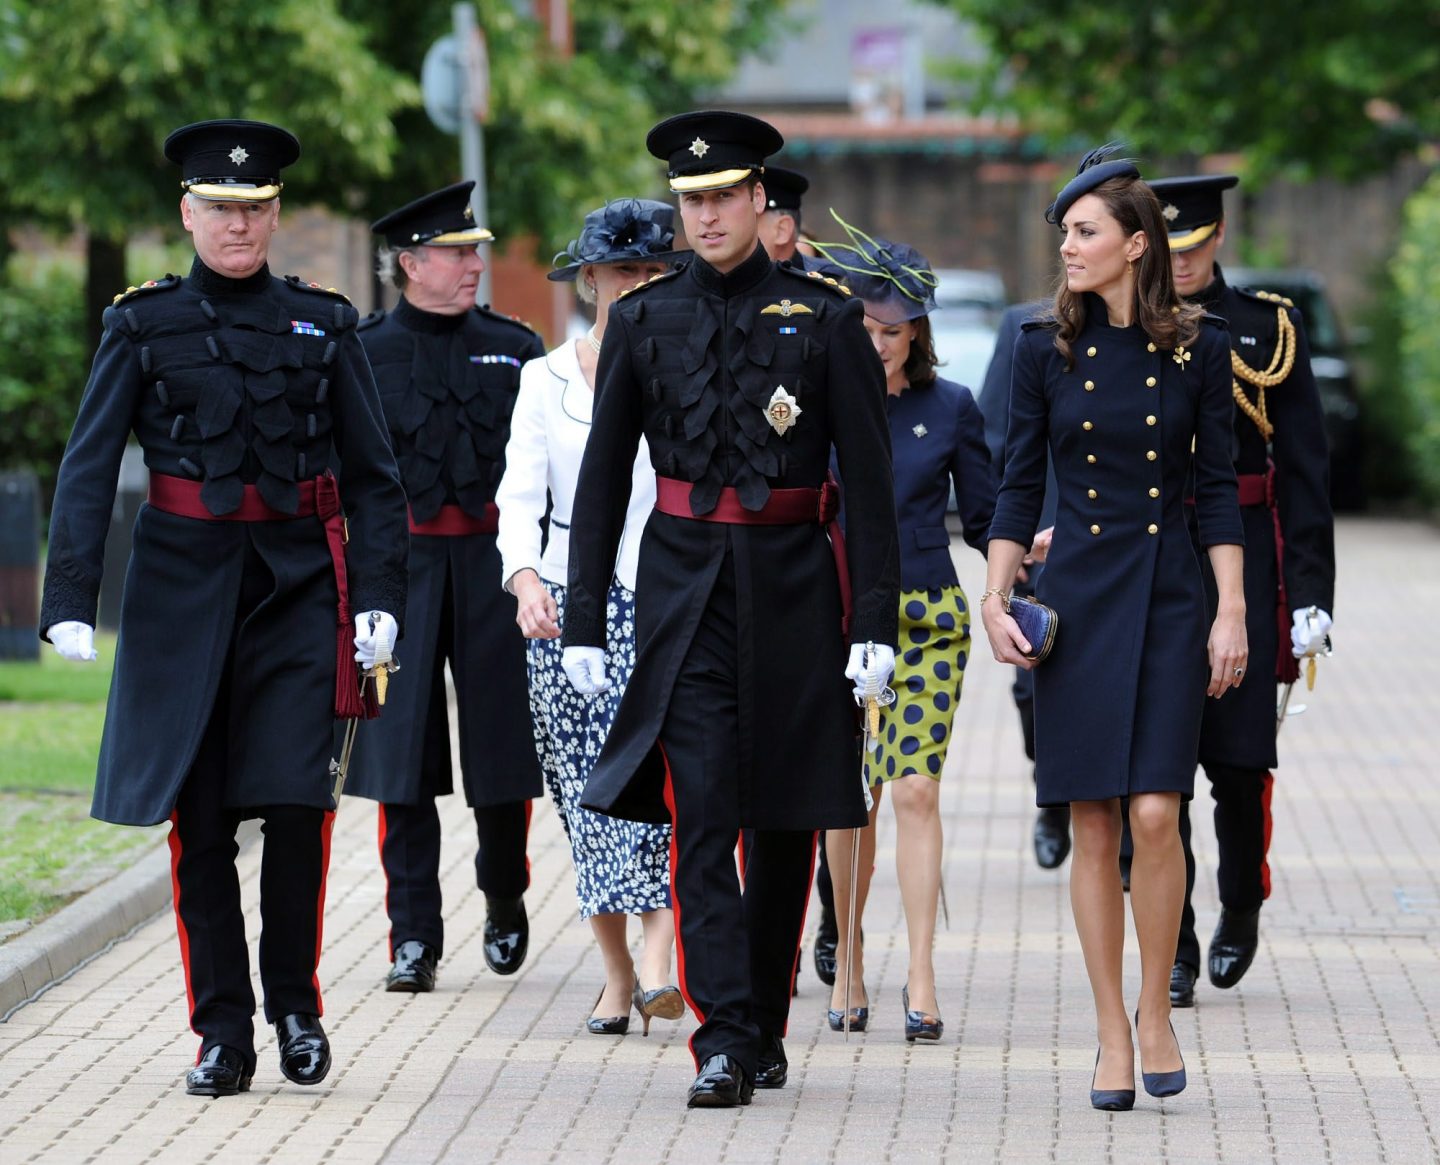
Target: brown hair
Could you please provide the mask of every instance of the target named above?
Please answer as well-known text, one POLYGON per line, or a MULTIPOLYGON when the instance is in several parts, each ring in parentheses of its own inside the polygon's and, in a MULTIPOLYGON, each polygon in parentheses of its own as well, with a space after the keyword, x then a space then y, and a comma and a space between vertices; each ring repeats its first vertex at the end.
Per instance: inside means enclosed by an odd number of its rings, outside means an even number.
POLYGON ((934 345, 932 328, 928 316, 921 316, 911 321, 915 328, 909 354, 903 369, 908 383, 913 386, 926 385, 936 380, 938 359, 934 345))
MULTIPOLYGON (((1175 289, 1166 226, 1158 199, 1148 184, 1138 178, 1116 177, 1102 183, 1090 192, 1100 198, 1127 237, 1143 230, 1148 244, 1135 265, 1136 320, 1156 347, 1168 350, 1195 343, 1203 310, 1182 300, 1175 289)), ((1058 326, 1053 342, 1070 370, 1075 365, 1071 344, 1087 324, 1083 295, 1069 290, 1062 272, 1051 311, 1058 326)))

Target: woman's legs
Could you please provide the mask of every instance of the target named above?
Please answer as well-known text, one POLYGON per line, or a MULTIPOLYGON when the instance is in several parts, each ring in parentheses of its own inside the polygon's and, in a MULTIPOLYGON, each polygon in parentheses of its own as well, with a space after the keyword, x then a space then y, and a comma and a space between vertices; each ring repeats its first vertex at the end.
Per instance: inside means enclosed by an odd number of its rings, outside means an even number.
POLYGON ((589 921, 602 955, 606 977, 605 986, 591 1015, 602 1018, 628 1015, 631 1004, 631 995, 635 977, 635 969, 626 939, 627 915, 622 913, 593 914, 589 921))
POLYGON ((674 914, 671 908, 662 908, 640 914, 643 937, 639 974, 640 982, 645 989, 650 990, 673 984, 671 976, 671 958, 674 941, 674 914))
POLYGON ((860 838, 857 885, 854 889, 856 937, 854 943, 854 966, 847 966, 848 931, 851 892, 850 878, 851 868, 852 830, 830 830, 825 833, 828 859, 831 871, 838 936, 835 985, 832 989, 830 1009, 841 1010, 845 1007, 845 983, 848 974, 850 983, 850 1004, 852 1008, 867 1005, 863 981, 864 964, 860 933, 863 929, 863 913, 873 873, 876 847, 875 824, 881 798, 882 785, 873 788, 874 804, 870 812, 868 824, 860 831, 860 838))
POLYGON ((938 901, 943 840, 939 808, 939 781, 922 774, 909 774, 891 782, 896 828, 897 872, 909 939, 909 966, 907 982, 911 1009, 937 1016, 933 947, 938 901))
POLYGON ((1185 865, 1178 824, 1181 799, 1178 793, 1132 794, 1129 807, 1129 819, 1134 848, 1131 875, 1131 906, 1141 953, 1142 984, 1139 1004, 1137 1033, 1143 1069, 1153 1072, 1177 1071, 1181 1066, 1180 1051, 1170 1032, 1169 976, 1174 960, 1185 893, 1185 865))
MULTIPOLYGON (((1071 804, 1073 835, 1071 886, 1072 908, 1095 1004, 1100 1055, 1093 1087, 1104 1090, 1134 1088, 1133 1050, 1122 988, 1122 969, 1124 938, 1124 905, 1118 867, 1121 824, 1118 799, 1098 801, 1078 801, 1071 804)), ((1178 932, 1178 916, 1171 941, 1178 932)))

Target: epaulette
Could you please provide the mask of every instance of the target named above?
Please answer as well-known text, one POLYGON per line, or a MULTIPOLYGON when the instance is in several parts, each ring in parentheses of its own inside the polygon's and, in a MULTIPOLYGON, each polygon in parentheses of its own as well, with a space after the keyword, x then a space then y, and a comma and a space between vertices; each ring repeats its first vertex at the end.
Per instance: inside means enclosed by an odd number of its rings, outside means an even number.
POLYGON ((679 274, 685 267, 677 265, 655 275, 635 286, 620 292, 618 298, 622 298, 642 290, 653 284, 673 278, 679 274))
POLYGON ((314 292, 331 296, 339 299, 348 304, 350 302, 347 297, 336 288, 332 287, 324 287, 318 283, 307 281, 296 275, 289 275, 284 277, 284 282, 288 285, 300 290, 314 292))
POLYGON ((1041 329, 1055 328, 1057 322, 1052 318, 1041 316, 1043 317, 1034 317, 1023 320, 1020 325, 1021 332, 1026 332, 1041 329))
POLYGON ((380 324, 387 316, 387 310, 382 308, 371 312, 360 320, 357 325, 357 331, 362 331, 380 324))
POLYGON ((1204 312, 1201 316, 1201 321, 1224 330, 1228 331, 1229 327, 1229 323, 1225 318, 1209 312, 1204 312))
POLYGON ((476 305, 475 311, 486 318, 514 326, 522 329, 531 334, 538 334, 534 328, 526 321, 515 315, 498 312, 489 305, 476 305))
POLYGON ((171 290, 180 286, 181 280, 179 276, 167 273, 159 280, 148 280, 137 286, 133 285, 128 287, 125 291, 115 296, 111 306, 118 305, 121 301, 143 293, 165 290, 171 290))
POLYGON ((1271 304, 1282 305, 1287 308, 1294 308, 1295 304, 1291 298, 1277 293, 1251 288, 1235 288, 1239 293, 1249 298, 1257 299, 1271 304))
POLYGON ((817 270, 811 270, 807 271, 786 265, 777 265, 777 269, 789 275, 828 286, 848 297, 854 294, 850 288, 840 281, 817 270))

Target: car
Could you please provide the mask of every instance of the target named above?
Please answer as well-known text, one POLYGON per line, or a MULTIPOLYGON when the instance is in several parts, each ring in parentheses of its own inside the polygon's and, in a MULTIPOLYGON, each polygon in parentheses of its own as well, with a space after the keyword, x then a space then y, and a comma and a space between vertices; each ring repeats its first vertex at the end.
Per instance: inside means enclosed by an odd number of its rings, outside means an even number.
POLYGON ((1290 299, 1301 314, 1311 354, 1311 364, 1321 401, 1330 449, 1332 507, 1338 511, 1356 511, 1364 508, 1363 453, 1359 398, 1344 333, 1320 274, 1308 268, 1225 267, 1225 279, 1232 286, 1278 293, 1290 299))
POLYGON ((938 281, 935 291, 937 308, 952 311, 957 315, 965 313, 996 319, 1007 303, 1003 279, 997 272, 976 269, 940 268, 933 271, 938 281))

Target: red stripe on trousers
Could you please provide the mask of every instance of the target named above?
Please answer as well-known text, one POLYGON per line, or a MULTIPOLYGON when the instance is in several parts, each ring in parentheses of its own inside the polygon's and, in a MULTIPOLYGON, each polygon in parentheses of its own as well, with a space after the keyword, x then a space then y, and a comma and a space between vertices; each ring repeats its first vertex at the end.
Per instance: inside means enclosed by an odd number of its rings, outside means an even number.
MULTIPOLYGON (((190 949, 188 931, 181 913, 181 889, 178 871, 182 855, 182 845, 178 831, 178 810, 174 810, 170 817, 171 829, 167 840, 171 851, 172 895, 184 976, 191 1031, 203 1038, 203 1034, 193 1028, 193 1016, 195 1002, 191 978, 190 949)), ((197 1050, 196 1065, 200 1062, 201 1050, 197 1050)))
MULTIPOLYGON (((384 858, 384 849, 387 832, 387 823, 384 803, 380 803, 378 807, 377 824, 377 844, 382 872, 385 881, 384 904, 387 920, 390 918, 390 882, 384 858)), ((391 962, 394 958, 393 934, 391 929, 387 927, 387 957, 391 962)))
MULTIPOLYGON (((682 933, 682 910, 678 892, 676 874, 678 863, 678 828, 672 772, 664 747, 658 743, 665 771, 663 797, 671 819, 672 831, 670 842, 670 884, 675 936, 678 985, 683 997, 701 1025, 706 1019, 687 990, 686 963, 682 933)), ((687 1041, 697 1072, 700 1066, 694 1047, 694 1032, 687 1041)))
POLYGON ((324 1012, 318 973, 318 966, 323 948, 323 925, 325 900, 331 849, 331 841, 335 816, 334 810, 324 812, 321 831, 321 860, 322 864, 319 889, 316 906, 317 911, 315 943, 314 973, 312 979, 315 995, 317 1016, 323 1016, 324 1012))
POLYGON ((747 862, 747 855, 745 845, 745 832, 742 828, 738 833, 736 850, 737 858, 737 865, 742 895, 744 890, 747 862))
MULTIPOLYGON (((800 925, 797 931, 795 956, 792 960, 790 975, 786 982, 786 992, 793 992, 802 948, 805 919, 808 913, 808 908, 814 879, 818 844, 824 844, 823 832, 815 831, 812 835, 811 856, 809 872, 804 883, 804 903, 802 907, 800 925)), ((779 1034, 784 1039, 788 1034, 788 1025, 789 1011, 787 1010, 785 1026, 779 1034)))
POLYGON ((1272 888, 1270 868, 1268 862, 1268 853, 1271 843, 1273 829, 1272 800, 1274 778, 1273 773, 1266 771, 1261 778, 1262 840, 1260 875, 1262 890, 1262 902, 1270 897, 1272 888))

